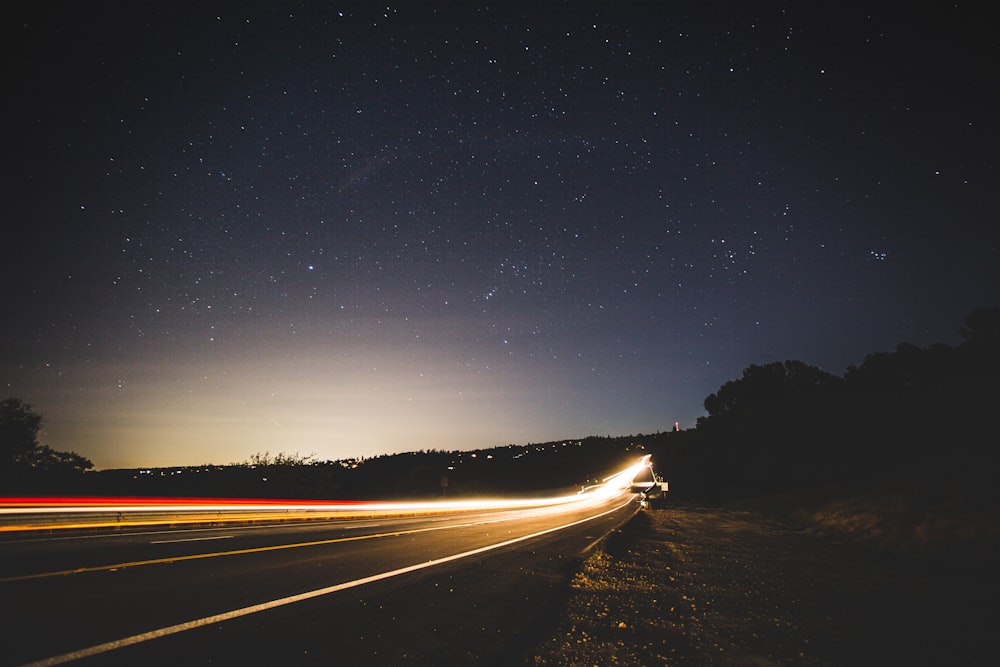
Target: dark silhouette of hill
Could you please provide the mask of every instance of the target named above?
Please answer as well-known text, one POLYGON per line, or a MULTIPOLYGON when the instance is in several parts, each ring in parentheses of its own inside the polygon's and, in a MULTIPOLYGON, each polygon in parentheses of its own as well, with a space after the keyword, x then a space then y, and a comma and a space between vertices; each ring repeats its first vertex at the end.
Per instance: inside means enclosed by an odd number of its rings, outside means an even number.
POLYGON ((510 445, 473 451, 423 451, 382 455, 370 458, 327 461, 293 455, 258 455, 246 463, 222 466, 210 465, 140 470, 108 470, 86 475, 72 491, 102 495, 292 498, 317 499, 421 499, 482 496, 518 496, 557 492, 574 492, 582 486, 596 482, 632 462, 644 452, 637 438, 589 438, 525 445, 510 445))

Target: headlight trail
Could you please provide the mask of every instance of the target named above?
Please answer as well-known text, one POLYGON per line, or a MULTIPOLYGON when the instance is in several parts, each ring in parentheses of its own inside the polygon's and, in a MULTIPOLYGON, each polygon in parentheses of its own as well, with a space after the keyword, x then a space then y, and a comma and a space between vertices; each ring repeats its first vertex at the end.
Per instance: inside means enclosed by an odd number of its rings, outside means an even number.
POLYGON ((535 508, 556 511, 602 502, 610 497, 627 493, 632 479, 649 463, 648 454, 634 464, 604 479, 602 483, 577 494, 542 498, 518 499, 460 499, 412 502, 396 501, 327 501, 248 499, 112 497, 20 497, 0 498, 0 532, 154 525, 189 523, 332 518, 353 518, 376 515, 404 515, 535 508))

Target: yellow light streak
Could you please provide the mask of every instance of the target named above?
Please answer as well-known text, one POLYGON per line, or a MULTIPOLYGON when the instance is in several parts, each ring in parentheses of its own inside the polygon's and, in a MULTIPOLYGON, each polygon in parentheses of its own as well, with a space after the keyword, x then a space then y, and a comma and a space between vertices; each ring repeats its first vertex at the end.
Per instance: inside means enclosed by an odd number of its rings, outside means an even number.
POLYGON ((478 499, 411 502, 287 502, 243 501, 193 502, 182 499, 172 502, 161 499, 147 503, 139 501, 123 503, 103 502, 74 502, 70 500, 49 503, 5 502, 0 497, 0 532, 48 531, 130 527, 327 519, 350 519, 367 517, 410 516, 447 513, 538 508, 551 508, 554 512, 566 507, 582 507, 592 503, 598 503, 626 492, 633 477, 648 464, 649 454, 635 464, 608 477, 601 484, 574 495, 528 499, 478 499), (91 517, 72 520, 68 516, 90 513, 91 517))

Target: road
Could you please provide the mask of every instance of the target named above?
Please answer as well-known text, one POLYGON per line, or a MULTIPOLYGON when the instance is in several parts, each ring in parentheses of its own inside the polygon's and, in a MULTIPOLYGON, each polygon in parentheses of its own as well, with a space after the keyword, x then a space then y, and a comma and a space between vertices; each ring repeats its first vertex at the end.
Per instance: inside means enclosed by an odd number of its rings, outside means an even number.
POLYGON ((332 664, 359 664, 373 660, 389 664, 509 664, 536 640, 541 623, 565 595, 565 582, 591 546, 634 514, 637 502, 625 491, 578 503, 510 509, 375 518, 171 528, 135 528, 63 533, 12 533, 0 539, 0 592, 5 608, 2 660, 4 664, 332 664))

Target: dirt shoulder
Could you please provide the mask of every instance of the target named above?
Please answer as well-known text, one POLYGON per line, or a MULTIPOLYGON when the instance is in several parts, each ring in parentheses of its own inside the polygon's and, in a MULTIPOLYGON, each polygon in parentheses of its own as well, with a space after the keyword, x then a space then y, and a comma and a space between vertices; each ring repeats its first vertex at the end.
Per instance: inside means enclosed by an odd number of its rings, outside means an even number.
POLYGON ((553 635, 537 647, 527 662, 533 665, 940 665, 983 664, 998 617, 999 587, 987 568, 969 567, 959 560, 946 562, 905 558, 782 526, 748 512, 697 507, 675 507, 640 512, 593 552, 573 580, 571 594, 553 635))

